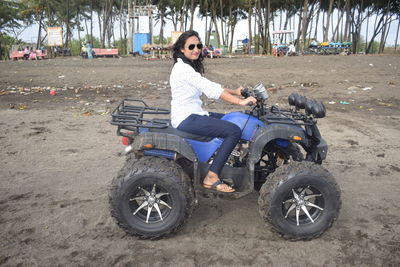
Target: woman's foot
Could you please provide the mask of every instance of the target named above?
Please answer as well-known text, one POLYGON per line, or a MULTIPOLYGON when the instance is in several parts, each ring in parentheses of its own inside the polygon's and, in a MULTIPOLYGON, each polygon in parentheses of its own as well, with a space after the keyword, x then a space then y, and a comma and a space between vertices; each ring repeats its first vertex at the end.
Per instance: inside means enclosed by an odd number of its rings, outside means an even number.
POLYGON ((212 189, 217 191, 222 192, 230 193, 235 191, 235 189, 224 183, 219 179, 218 175, 210 171, 204 179, 203 182, 203 187, 208 189, 212 189))

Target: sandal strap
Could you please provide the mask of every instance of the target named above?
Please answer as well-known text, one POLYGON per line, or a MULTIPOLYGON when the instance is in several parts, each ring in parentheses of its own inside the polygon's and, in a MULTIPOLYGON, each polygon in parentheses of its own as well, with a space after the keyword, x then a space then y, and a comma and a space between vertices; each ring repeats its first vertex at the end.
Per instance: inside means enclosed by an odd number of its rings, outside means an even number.
POLYGON ((224 183, 220 180, 218 180, 213 184, 212 183, 211 188, 216 189, 217 189, 218 184, 219 185, 224 183))

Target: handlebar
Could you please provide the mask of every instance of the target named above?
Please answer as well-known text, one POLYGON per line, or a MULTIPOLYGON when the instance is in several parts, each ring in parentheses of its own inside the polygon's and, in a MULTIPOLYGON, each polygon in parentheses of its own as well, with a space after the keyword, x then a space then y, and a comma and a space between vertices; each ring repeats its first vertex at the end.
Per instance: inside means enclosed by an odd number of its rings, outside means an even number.
POLYGON ((248 88, 245 88, 241 89, 241 95, 245 98, 249 97, 250 96, 249 89, 248 88))

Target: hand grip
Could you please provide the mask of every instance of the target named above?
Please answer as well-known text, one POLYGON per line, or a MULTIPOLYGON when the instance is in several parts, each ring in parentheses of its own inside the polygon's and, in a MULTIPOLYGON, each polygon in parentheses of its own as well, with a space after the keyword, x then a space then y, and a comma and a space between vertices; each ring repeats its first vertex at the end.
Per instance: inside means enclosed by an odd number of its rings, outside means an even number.
POLYGON ((242 89, 241 90, 241 95, 246 98, 249 96, 249 89, 248 88, 244 88, 242 89))
POLYGON ((249 106, 254 106, 254 104, 251 100, 249 103, 246 104, 249 106))

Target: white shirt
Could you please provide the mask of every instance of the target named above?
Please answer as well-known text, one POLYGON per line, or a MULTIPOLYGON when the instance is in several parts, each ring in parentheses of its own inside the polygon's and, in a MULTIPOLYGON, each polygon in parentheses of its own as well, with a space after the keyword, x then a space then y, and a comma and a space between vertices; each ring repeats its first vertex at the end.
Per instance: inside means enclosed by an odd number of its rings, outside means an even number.
POLYGON ((296 51, 296 49, 294 45, 292 44, 291 43, 288 47, 289 51, 288 49, 288 52, 293 53, 297 52, 296 51))
POLYGON ((182 59, 178 58, 171 72, 170 78, 171 94, 172 98, 171 103, 171 123, 174 128, 178 127, 180 123, 192 114, 205 115, 209 115, 208 112, 202 109, 202 103, 200 96, 204 93, 209 98, 218 99, 224 90, 220 84, 211 81, 204 77, 193 69, 190 65, 183 62, 182 59))

